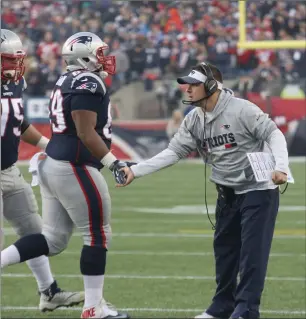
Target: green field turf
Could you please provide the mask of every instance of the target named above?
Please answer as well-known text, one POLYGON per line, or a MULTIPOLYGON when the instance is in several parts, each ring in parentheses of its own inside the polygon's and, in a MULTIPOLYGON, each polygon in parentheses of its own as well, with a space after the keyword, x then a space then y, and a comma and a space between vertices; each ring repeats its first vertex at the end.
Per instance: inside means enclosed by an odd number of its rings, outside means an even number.
MULTIPOLYGON (((108 171, 103 172, 109 183, 113 206, 112 217, 113 239, 108 258, 105 292, 106 299, 121 309, 128 309, 131 317, 153 318, 191 318, 207 307, 215 290, 214 275, 214 264, 212 252, 212 238, 213 232, 204 209, 204 165, 181 163, 171 168, 136 181, 127 188, 115 189, 112 177, 108 171)), ((296 181, 281 198, 281 210, 278 216, 277 224, 268 271, 268 276, 262 300, 262 318, 305 318, 305 198, 305 163, 290 164, 296 181)), ((39 300, 35 281, 26 265, 22 264, 6 268, 2 275, 2 318, 31 318, 35 317, 48 318, 80 318, 80 307, 56 311, 48 314, 41 314, 37 309, 39 300)), ((66 251, 60 255, 51 258, 52 270, 60 286, 67 290, 82 290, 83 284, 79 269, 79 261, 82 239, 77 232, 72 238, 66 251)), ((208 182, 208 202, 211 212, 216 198, 214 186, 208 182)), ((6 237, 6 246, 17 238, 5 223, 6 237)), ((31 181, 26 167, 21 167, 26 179, 31 181)), ((35 192, 40 206, 39 188, 35 187, 35 192)))

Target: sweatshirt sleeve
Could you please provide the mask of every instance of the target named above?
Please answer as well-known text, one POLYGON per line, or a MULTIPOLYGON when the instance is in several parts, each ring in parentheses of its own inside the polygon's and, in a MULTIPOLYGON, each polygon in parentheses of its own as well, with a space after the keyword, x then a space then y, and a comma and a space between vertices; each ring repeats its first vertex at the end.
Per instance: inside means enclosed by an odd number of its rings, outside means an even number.
POLYGON ((289 164, 287 146, 286 140, 282 132, 278 129, 276 129, 267 137, 266 141, 270 147, 276 163, 275 168, 275 170, 288 174, 288 168, 289 164))
POLYGON ((196 141, 190 132, 188 128, 188 123, 189 121, 188 114, 183 121, 178 131, 171 140, 169 144, 168 149, 169 149, 176 153, 179 158, 183 158, 187 157, 190 153, 196 149, 197 147, 196 141))
POLYGON ((136 165, 131 166, 131 170, 133 171, 135 177, 139 177, 150 174, 167 167, 172 165, 176 163, 181 159, 189 155, 189 153, 195 150, 197 145, 195 140, 190 132, 188 128, 188 117, 185 117, 178 131, 170 141, 168 148, 158 154, 150 159, 143 162, 141 162, 136 165))
POLYGON ((268 114, 264 113, 259 107, 252 103, 248 101, 244 106, 241 112, 240 118, 243 124, 246 129, 252 136, 258 140, 266 141, 268 137, 273 131, 277 129, 276 123, 270 119, 268 114))
POLYGON ((171 150, 167 148, 153 157, 145 161, 139 163, 130 167, 135 177, 136 178, 144 176, 158 171, 162 169, 170 166, 178 162, 180 159, 176 153, 171 150))

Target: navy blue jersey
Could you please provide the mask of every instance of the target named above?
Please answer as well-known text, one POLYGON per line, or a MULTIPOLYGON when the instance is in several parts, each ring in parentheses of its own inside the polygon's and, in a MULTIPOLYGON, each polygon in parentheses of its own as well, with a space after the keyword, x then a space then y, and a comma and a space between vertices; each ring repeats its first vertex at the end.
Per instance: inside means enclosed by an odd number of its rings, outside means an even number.
POLYGON ((23 77, 20 81, 14 82, 2 83, 1 88, 1 171, 13 165, 17 161, 18 157, 18 150, 20 141, 21 131, 21 125, 24 119, 24 110, 22 100, 22 92, 26 87, 26 83, 23 77))
POLYGON ((74 110, 89 110, 97 113, 97 122, 95 130, 110 149, 111 143, 111 129, 110 100, 104 84, 100 77, 96 74, 85 70, 65 73, 59 78, 51 95, 49 106, 51 126, 52 126, 52 136, 45 152, 54 159, 70 162, 75 165, 88 165, 101 169, 102 165, 98 159, 94 157, 77 136, 76 128, 71 113, 74 110))

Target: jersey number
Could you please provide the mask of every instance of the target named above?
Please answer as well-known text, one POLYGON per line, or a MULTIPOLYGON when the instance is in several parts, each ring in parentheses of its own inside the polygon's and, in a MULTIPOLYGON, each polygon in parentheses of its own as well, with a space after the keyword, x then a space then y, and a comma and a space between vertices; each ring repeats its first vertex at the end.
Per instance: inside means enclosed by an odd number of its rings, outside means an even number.
POLYGON ((103 128, 103 134, 106 139, 111 139, 112 136, 111 131, 112 118, 111 115, 111 103, 109 103, 108 106, 108 111, 107 122, 103 128))
POLYGON ((62 94, 60 89, 56 89, 58 90, 52 92, 51 95, 50 100, 51 98, 50 105, 50 121, 52 125, 52 131, 56 133, 63 133, 66 129, 67 128, 63 111, 63 99, 62 94))
MULTIPOLYGON (((60 89, 57 89, 57 90, 51 93, 50 102, 50 121, 52 125, 52 131, 56 133, 63 133, 66 129, 67 128, 63 111, 63 99, 62 94, 60 89)), ((108 113, 107 122, 103 128, 103 133, 106 139, 111 139, 111 125, 112 121, 111 112, 111 103, 109 103, 108 108, 108 113)))
POLYGON ((16 136, 20 136, 21 134, 20 126, 24 118, 23 112, 22 99, 20 98, 14 98, 8 99, 2 98, 1 101, 1 137, 5 136, 7 125, 9 120, 10 112, 10 101, 11 103, 14 117, 16 118, 19 123, 15 126, 13 128, 13 134, 16 136))

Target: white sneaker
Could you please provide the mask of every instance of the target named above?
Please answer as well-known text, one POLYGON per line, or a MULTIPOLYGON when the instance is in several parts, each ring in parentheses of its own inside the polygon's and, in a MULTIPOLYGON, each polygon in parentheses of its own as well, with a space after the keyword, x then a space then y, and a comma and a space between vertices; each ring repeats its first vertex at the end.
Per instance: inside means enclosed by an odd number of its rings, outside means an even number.
POLYGON ((40 311, 44 312, 48 311, 52 311, 60 307, 71 307, 75 305, 77 305, 83 302, 85 298, 84 292, 71 292, 61 291, 61 290, 50 296, 44 293, 41 293, 39 307, 40 311))
POLYGON ((218 319, 220 318, 215 317, 211 315, 210 315, 204 311, 203 313, 194 317, 196 319, 218 319))
POLYGON ((102 299, 100 303, 96 306, 88 308, 83 308, 83 311, 81 315, 81 318, 89 318, 118 319, 128 319, 130 318, 128 314, 124 313, 120 313, 116 310, 114 306, 102 299))

